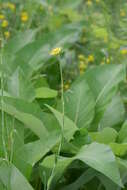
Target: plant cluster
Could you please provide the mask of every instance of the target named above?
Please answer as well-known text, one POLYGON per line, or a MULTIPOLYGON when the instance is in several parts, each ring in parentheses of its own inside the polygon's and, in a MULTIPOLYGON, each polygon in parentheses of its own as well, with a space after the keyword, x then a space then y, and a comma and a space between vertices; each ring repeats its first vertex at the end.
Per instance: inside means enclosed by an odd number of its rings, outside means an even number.
POLYGON ((62 1, 56 0, 32 0, 24 1, 14 0, 9 2, 1 0, 0 3, 0 190, 91 190, 127 190, 127 123, 126 119, 127 111, 127 85, 126 62, 127 57, 126 20, 126 9, 127 5, 126 1, 102 0, 66 0, 62 1))

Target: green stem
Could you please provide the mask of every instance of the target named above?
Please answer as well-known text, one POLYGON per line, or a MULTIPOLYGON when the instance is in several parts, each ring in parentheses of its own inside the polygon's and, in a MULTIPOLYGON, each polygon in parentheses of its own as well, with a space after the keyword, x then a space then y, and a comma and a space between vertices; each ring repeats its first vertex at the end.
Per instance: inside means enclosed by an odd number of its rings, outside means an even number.
POLYGON ((62 111, 62 123, 61 132, 60 143, 58 149, 58 151, 55 156, 55 162, 53 168, 51 172, 51 175, 48 181, 47 188, 47 190, 49 190, 50 186, 50 183, 53 177, 56 166, 58 161, 58 157, 60 154, 61 149, 64 137, 64 131, 63 133, 64 127, 64 116, 65 118, 64 114, 65 116, 64 103, 64 86, 63 75, 61 63, 60 58, 59 60, 60 75, 61 81, 61 97, 62 111))
POLYGON ((59 147, 58 152, 58 157, 60 155, 60 151, 61 151, 62 144, 64 137, 64 117, 65 113, 64 106, 64 86, 63 75, 61 63, 59 62, 60 69, 61 83, 61 97, 62 111, 62 121, 61 134, 61 138, 59 147))
POLYGON ((14 138, 13 133, 14 135, 14 129, 15 117, 13 117, 12 130, 10 135, 11 145, 11 149, 10 158, 10 162, 11 164, 13 159, 13 155, 14 143, 14 138))
MULTIPOLYGON (((1 118, 2 116, 1 120, 2 134, 2 140, 4 155, 5 159, 8 160, 7 150, 6 150, 5 135, 5 130, 4 132, 5 127, 4 116, 4 111, 3 106, 4 102, 3 98, 4 94, 4 78, 3 69, 2 67, 1 74, 1 118)), ((3 39, 1 42, 1 52, 0 56, 1 68, 3 64, 3 39)))

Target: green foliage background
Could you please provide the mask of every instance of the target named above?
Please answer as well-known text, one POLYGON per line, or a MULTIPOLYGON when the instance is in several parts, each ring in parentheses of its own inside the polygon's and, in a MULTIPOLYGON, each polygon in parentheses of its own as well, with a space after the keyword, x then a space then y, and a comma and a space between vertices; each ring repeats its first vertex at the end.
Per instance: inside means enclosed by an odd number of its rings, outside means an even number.
POLYGON ((0 5, 0 113, 0 190, 95 190, 127 190, 127 124, 126 117, 127 91, 126 71, 127 49, 126 29, 127 27, 127 2, 124 0, 61 0, 21 0, 23 1, 15 0, 11 1, 1 0, 0 5), (56 47, 62 51, 55 55, 50 55, 56 47))

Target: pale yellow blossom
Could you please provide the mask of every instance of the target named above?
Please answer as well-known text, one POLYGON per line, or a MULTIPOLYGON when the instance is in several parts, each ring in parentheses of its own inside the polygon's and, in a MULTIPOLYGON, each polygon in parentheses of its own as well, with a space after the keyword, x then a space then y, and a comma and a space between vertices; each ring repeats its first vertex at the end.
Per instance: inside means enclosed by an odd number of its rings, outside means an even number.
POLYGON ((62 50, 61 47, 57 47, 57 48, 52 49, 50 53, 50 55, 59 55, 60 54, 62 50))
POLYGON ((24 11, 24 12, 21 13, 21 21, 23 22, 27 22, 29 18, 28 13, 24 11))
POLYGON ((5 28, 8 26, 8 21, 7 20, 3 20, 1 24, 2 27, 5 28))
POLYGON ((9 31, 5 31, 4 34, 4 35, 7 40, 10 36, 10 32, 9 31))
POLYGON ((93 55, 89 55, 88 58, 88 62, 94 62, 94 56, 93 55))

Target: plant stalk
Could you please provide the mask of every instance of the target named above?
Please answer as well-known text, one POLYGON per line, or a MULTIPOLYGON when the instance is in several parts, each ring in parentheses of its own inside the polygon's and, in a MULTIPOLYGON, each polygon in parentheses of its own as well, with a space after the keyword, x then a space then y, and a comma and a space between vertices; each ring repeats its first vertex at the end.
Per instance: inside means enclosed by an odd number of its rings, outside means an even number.
POLYGON ((60 59, 59 60, 60 75, 61 83, 61 97, 62 111, 62 125, 61 130, 60 143, 58 149, 58 151, 55 156, 55 162, 52 170, 51 175, 48 181, 47 188, 47 190, 49 190, 50 186, 50 183, 53 177, 57 162, 58 162, 58 158, 60 154, 61 149, 64 137, 64 130, 63 132, 64 128, 64 119, 65 115, 64 102, 64 83, 63 76, 62 67, 60 59))
POLYGON ((2 134, 2 140, 4 155, 5 159, 8 160, 7 150, 6 149, 5 134, 5 128, 4 115, 4 111, 3 107, 4 101, 3 96, 4 98, 4 75, 2 65, 3 67, 3 49, 4 51, 3 38, 1 41, 1 54, 0 55, 1 69, 2 67, 1 72, 1 120, 2 134))

